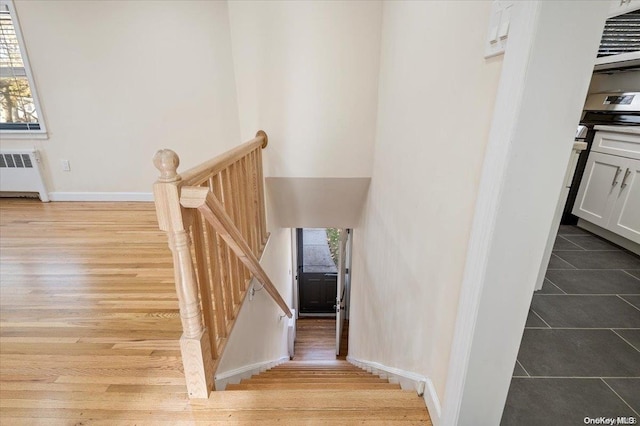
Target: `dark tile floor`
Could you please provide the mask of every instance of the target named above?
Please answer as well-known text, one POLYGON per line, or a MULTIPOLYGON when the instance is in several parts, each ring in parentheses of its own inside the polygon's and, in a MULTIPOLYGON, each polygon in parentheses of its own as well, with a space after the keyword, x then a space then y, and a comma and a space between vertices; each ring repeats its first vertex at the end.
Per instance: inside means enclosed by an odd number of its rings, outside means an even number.
POLYGON ((543 288, 534 294, 502 419, 501 426, 584 425, 586 417, 633 417, 640 423, 640 258, 577 227, 562 225, 556 240, 543 288))

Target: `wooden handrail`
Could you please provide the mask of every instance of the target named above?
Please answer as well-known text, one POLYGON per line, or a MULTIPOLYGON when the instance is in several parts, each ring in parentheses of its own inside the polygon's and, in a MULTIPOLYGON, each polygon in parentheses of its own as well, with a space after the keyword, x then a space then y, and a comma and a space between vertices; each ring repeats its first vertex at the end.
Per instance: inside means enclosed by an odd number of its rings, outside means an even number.
POLYGON ((213 387, 213 377, 253 277, 258 279, 287 316, 291 317, 291 312, 258 261, 262 254, 269 236, 266 225, 264 182, 261 151, 269 142, 265 132, 259 131, 255 138, 180 175, 177 171, 180 162, 177 154, 170 150, 159 150, 154 157, 154 164, 161 173, 154 186, 154 196, 160 230, 166 231, 173 256, 175 282, 183 331, 180 343, 187 388, 190 398, 207 398, 213 387))
POLYGON ((263 149, 268 145, 268 136, 264 131, 260 130, 253 139, 234 148, 214 158, 181 173, 181 181, 183 186, 192 186, 199 185, 206 180, 209 176, 217 174, 227 168, 239 159, 245 156, 259 147, 263 149))
POLYGON ((181 194, 180 201, 183 206, 189 208, 195 208, 199 210, 216 231, 232 249, 236 255, 251 272, 263 285, 267 292, 290 319, 292 314, 289 308, 249 247, 242 237, 240 232, 233 223, 232 219, 228 216, 223 207, 213 194, 207 188, 199 187, 183 187, 181 194))

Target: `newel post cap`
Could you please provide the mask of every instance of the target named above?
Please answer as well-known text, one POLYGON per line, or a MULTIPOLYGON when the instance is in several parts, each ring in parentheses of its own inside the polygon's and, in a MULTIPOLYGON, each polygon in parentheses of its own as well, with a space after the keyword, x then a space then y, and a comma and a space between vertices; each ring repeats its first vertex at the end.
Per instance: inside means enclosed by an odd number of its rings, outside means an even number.
POLYGON ((173 150, 167 149, 163 149, 157 151, 153 158, 154 166, 160 171, 160 175, 157 181, 166 182, 173 182, 181 179, 177 172, 180 161, 178 155, 173 150))
POLYGON ((268 143, 268 137, 265 131, 261 130, 260 130, 256 133, 256 137, 263 137, 264 139, 264 141, 262 145, 261 146, 262 149, 264 149, 267 147, 268 143))

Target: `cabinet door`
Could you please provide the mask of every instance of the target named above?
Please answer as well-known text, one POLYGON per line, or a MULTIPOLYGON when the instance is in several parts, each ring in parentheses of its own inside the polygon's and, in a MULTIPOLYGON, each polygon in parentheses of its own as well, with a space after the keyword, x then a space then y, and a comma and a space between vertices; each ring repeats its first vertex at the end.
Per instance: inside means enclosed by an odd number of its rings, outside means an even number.
POLYGON ((620 184, 624 171, 623 167, 627 160, 621 157, 614 156, 591 151, 589 155, 574 207, 573 214, 597 225, 603 227, 607 226, 619 192, 620 184))
POLYGON ((631 159, 627 161, 624 169, 621 173, 619 194, 614 207, 608 229, 615 233, 640 244, 640 160, 635 160, 631 159))

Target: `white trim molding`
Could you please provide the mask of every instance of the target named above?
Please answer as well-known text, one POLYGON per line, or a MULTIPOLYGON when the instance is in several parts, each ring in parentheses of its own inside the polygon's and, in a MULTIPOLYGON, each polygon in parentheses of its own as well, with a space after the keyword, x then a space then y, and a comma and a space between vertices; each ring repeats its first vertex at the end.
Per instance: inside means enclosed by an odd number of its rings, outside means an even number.
POLYGON ((428 378, 420 374, 384 365, 376 362, 361 360, 348 356, 347 361, 360 368, 384 378, 388 379, 390 383, 398 383, 403 390, 412 390, 416 391, 418 395, 423 397, 425 404, 428 409, 431 420, 434 426, 441 426, 441 405, 436 391, 432 381, 428 378))
POLYGON ((154 202, 153 194, 150 192, 50 192, 49 195, 50 201, 67 202, 154 202))
POLYGON ((228 384, 238 384, 243 379, 247 379, 256 374, 258 374, 283 363, 289 361, 289 357, 283 357, 276 360, 262 362, 249 365, 243 367, 218 374, 215 377, 215 390, 218 391, 224 390, 228 384))

